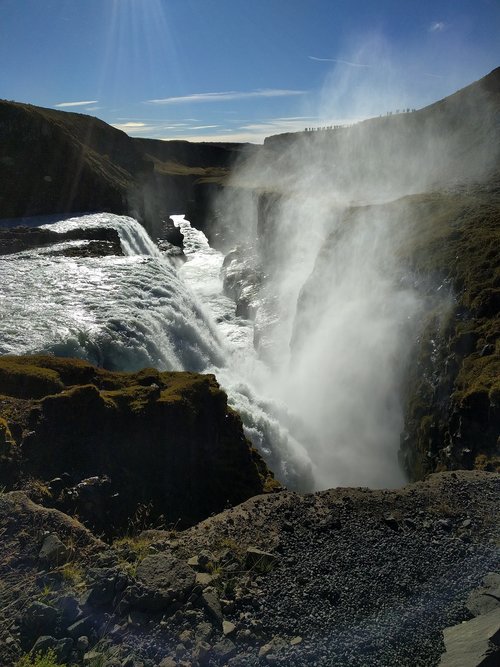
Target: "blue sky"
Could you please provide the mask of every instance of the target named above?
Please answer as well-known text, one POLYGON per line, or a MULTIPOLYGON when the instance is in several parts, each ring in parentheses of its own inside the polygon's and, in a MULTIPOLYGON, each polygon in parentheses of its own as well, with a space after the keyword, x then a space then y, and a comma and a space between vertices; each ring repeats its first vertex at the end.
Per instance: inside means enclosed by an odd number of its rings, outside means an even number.
POLYGON ((176 139, 261 142, 266 135, 328 124, 344 123, 402 108, 419 108, 455 91, 500 66, 500 0, 48 0, 0 0, 0 98, 95 115, 134 136, 176 139))

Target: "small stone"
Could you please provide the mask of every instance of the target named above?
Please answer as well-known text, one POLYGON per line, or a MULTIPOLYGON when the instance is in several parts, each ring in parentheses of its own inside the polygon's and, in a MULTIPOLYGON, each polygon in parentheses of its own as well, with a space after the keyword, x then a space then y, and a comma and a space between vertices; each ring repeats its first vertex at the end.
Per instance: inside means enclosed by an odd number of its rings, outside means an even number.
POLYGON ((303 641, 302 637, 298 636, 296 636, 290 640, 290 645, 294 646, 299 645, 303 641))
POLYGON ((222 624, 223 618, 221 606, 219 598, 216 589, 212 587, 207 587, 202 593, 202 598, 203 604, 205 608, 212 618, 220 625, 222 624))
POLYGON ((273 649, 271 642, 260 647, 258 654, 258 658, 263 658, 270 654, 273 649))
POLYGON ((170 657, 166 657, 160 662, 159 667, 177 667, 177 663, 174 659, 170 657))
POLYGON ((65 563, 70 555, 68 550, 56 534, 49 534, 44 540, 38 555, 39 559, 43 562, 52 565, 57 565, 65 563))
POLYGON ((391 514, 384 516, 383 521, 383 523, 396 532, 399 531, 399 524, 396 518, 391 514))
POLYGON ((195 632, 196 640, 199 642, 207 641, 213 635, 213 628, 209 623, 203 622, 196 626, 195 632))
POLYGON ((210 644, 206 642, 199 642, 193 652, 193 659, 201 663, 207 659, 209 655, 211 648, 210 644))
POLYGON ((212 652, 214 657, 217 661, 225 663, 229 659, 236 653, 236 647, 234 643, 228 638, 224 638, 213 646, 212 652))
POLYGON ((199 572, 197 573, 196 574, 196 583, 204 588, 208 586, 213 582, 215 578, 210 574, 203 572, 199 572))
POLYGON ((67 628, 67 633, 71 638, 77 639, 82 636, 87 636, 91 634, 94 628, 95 624, 94 618, 90 616, 81 619, 73 624, 67 628))
POLYGON ((196 569, 199 567, 199 563, 198 556, 193 556, 188 559, 187 564, 191 567, 195 569, 196 569))
POLYGON ((462 523, 462 527, 465 528, 469 528, 472 524, 472 523, 471 519, 465 519, 462 523))
POLYGON ((190 630, 184 630, 179 636, 179 641, 183 643, 184 645, 188 647, 192 644, 193 636, 193 632, 190 630))
POLYGON ((228 620, 224 620, 222 626, 223 634, 226 636, 231 635, 236 629, 236 625, 228 620))
POLYGON ((440 529, 446 532, 450 532, 452 529, 453 525, 451 520, 449 519, 438 519, 435 524, 436 528, 440 529))
POLYGON ((210 553, 203 552, 198 555, 198 562, 200 567, 205 568, 213 559, 213 558, 210 553))
POLYGON ((79 652, 85 653, 87 650, 89 646, 89 640, 87 636, 83 635, 76 640, 76 650, 79 652))
POLYGON ((273 553, 266 552, 254 547, 250 547, 246 550, 245 561, 245 565, 247 569, 252 569, 258 572, 263 573, 268 572, 275 565, 277 558, 273 553))

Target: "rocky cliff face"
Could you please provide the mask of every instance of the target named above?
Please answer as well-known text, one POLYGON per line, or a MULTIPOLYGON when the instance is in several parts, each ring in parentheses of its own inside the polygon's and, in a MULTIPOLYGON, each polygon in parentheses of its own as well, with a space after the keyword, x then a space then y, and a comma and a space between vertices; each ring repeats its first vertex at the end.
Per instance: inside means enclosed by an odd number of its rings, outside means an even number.
POLYGON ((2 417, 1 463, 0 468, 1 483, 10 488, 30 487, 32 479, 41 492, 40 499, 78 515, 95 528, 106 533, 123 531, 137 513, 147 508, 149 520, 182 525, 191 523, 276 485, 261 458, 244 437, 239 417, 227 407, 227 399, 213 377, 189 373, 161 373, 150 368, 137 373, 113 373, 96 368, 83 361, 30 356, 0 358, 0 413, 2 417))
POLYGON ((500 346, 500 287, 498 269, 500 262, 500 183, 492 180, 488 186, 469 190, 462 194, 437 194, 410 198, 405 203, 415 223, 412 236, 401 250, 417 275, 427 281, 428 308, 418 340, 406 389, 406 423, 401 445, 402 460, 412 478, 419 478, 431 471, 447 469, 470 468, 498 470, 500 466, 500 346), (450 291, 451 299, 448 308, 440 309, 434 298, 439 287, 450 291))

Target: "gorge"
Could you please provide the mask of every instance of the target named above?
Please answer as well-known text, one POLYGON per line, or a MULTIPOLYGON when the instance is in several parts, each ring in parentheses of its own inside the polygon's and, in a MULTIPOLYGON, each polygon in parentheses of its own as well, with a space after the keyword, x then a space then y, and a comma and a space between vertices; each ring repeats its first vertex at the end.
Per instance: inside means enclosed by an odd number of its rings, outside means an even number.
MULTIPOLYGON (((270 137, 262 147, 136 140, 96 119, 9 102, 0 102, 0 254, 0 483, 6 486, 0 508, 11 545, 39 511, 65 543, 73 533, 85 545, 81 581, 68 583, 59 567, 70 561, 68 549, 49 564, 59 577, 49 604, 63 614, 60 601, 67 593, 79 608, 71 623, 20 622, 2 656, 8 662, 46 635, 63 658, 92 665, 75 641, 100 646, 108 615, 119 628, 109 644, 127 647, 116 664, 126 665, 136 634, 142 665, 337 664, 438 664, 444 627, 470 618, 464 611, 467 596, 498 563, 498 529, 489 521, 498 507, 500 407, 500 140, 500 68, 483 79, 424 109, 339 128, 270 137), (298 570, 320 620, 318 628, 300 616, 300 586, 291 597, 293 635, 284 639, 287 601, 265 586, 287 587, 287 563, 298 570), (140 564, 149 558, 184 564, 198 553, 185 589, 162 591, 140 564), (149 519, 133 537, 145 541, 146 551, 137 555, 137 543, 107 546, 78 523, 67 525, 60 512, 77 515, 93 532, 109 540, 121 539, 144 506, 149 519), (386 551, 390 584, 377 580, 374 596, 350 608, 345 590, 363 599, 370 553, 382 563, 386 551), (388 640, 386 595, 403 620, 395 624, 405 641, 388 640), (79 495, 91 479, 99 499, 90 510, 79 495), (339 636, 338 650, 323 634, 333 627, 339 636), (301 559, 316 572, 311 582, 297 564, 301 559), (248 598, 253 587, 267 602, 262 606, 248 598), (449 562, 458 573, 453 585, 445 578, 449 562), (422 620, 435 604, 435 628, 422 620), (98 521, 103 496, 109 521, 98 521), (352 627, 364 627, 359 641, 351 636, 352 627), (402 611, 417 600, 415 617, 402 611), (338 562, 340 574, 329 571, 327 562, 338 562), (199 627, 206 622, 214 625, 205 637, 199 627), (94 619, 70 632, 74 622, 94 619), (71 637, 66 654, 59 643, 71 637)), ((25 554, 32 595, 36 589, 43 536, 31 536, 25 554)))

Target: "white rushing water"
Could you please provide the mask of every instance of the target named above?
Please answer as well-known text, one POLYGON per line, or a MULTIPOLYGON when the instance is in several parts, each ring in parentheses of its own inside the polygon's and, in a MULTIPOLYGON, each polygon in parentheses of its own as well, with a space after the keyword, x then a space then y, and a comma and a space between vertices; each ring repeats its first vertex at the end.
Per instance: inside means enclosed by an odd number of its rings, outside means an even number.
POLYGON ((53 248, 32 250, 2 257, 0 264, 0 354, 47 352, 62 356, 76 356, 112 370, 135 370, 152 365, 162 370, 186 370, 214 373, 228 394, 229 402, 242 416, 247 435, 262 452, 271 468, 281 481, 293 488, 311 488, 311 465, 308 455, 290 432, 292 426, 284 406, 264 396, 268 369, 257 358, 253 348, 251 323, 234 315, 234 303, 223 295, 219 274, 224 256, 210 248, 204 235, 177 215, 176 220, 185 237, 186 262, 179 270, 160 253, 141 225, 131 218, 109 214, 91 214, 53 223, 49 227, 55 231, 98 226, 112 227, 118 230, 125 255, 94 258, 77 258, 51 255, 53 248))

